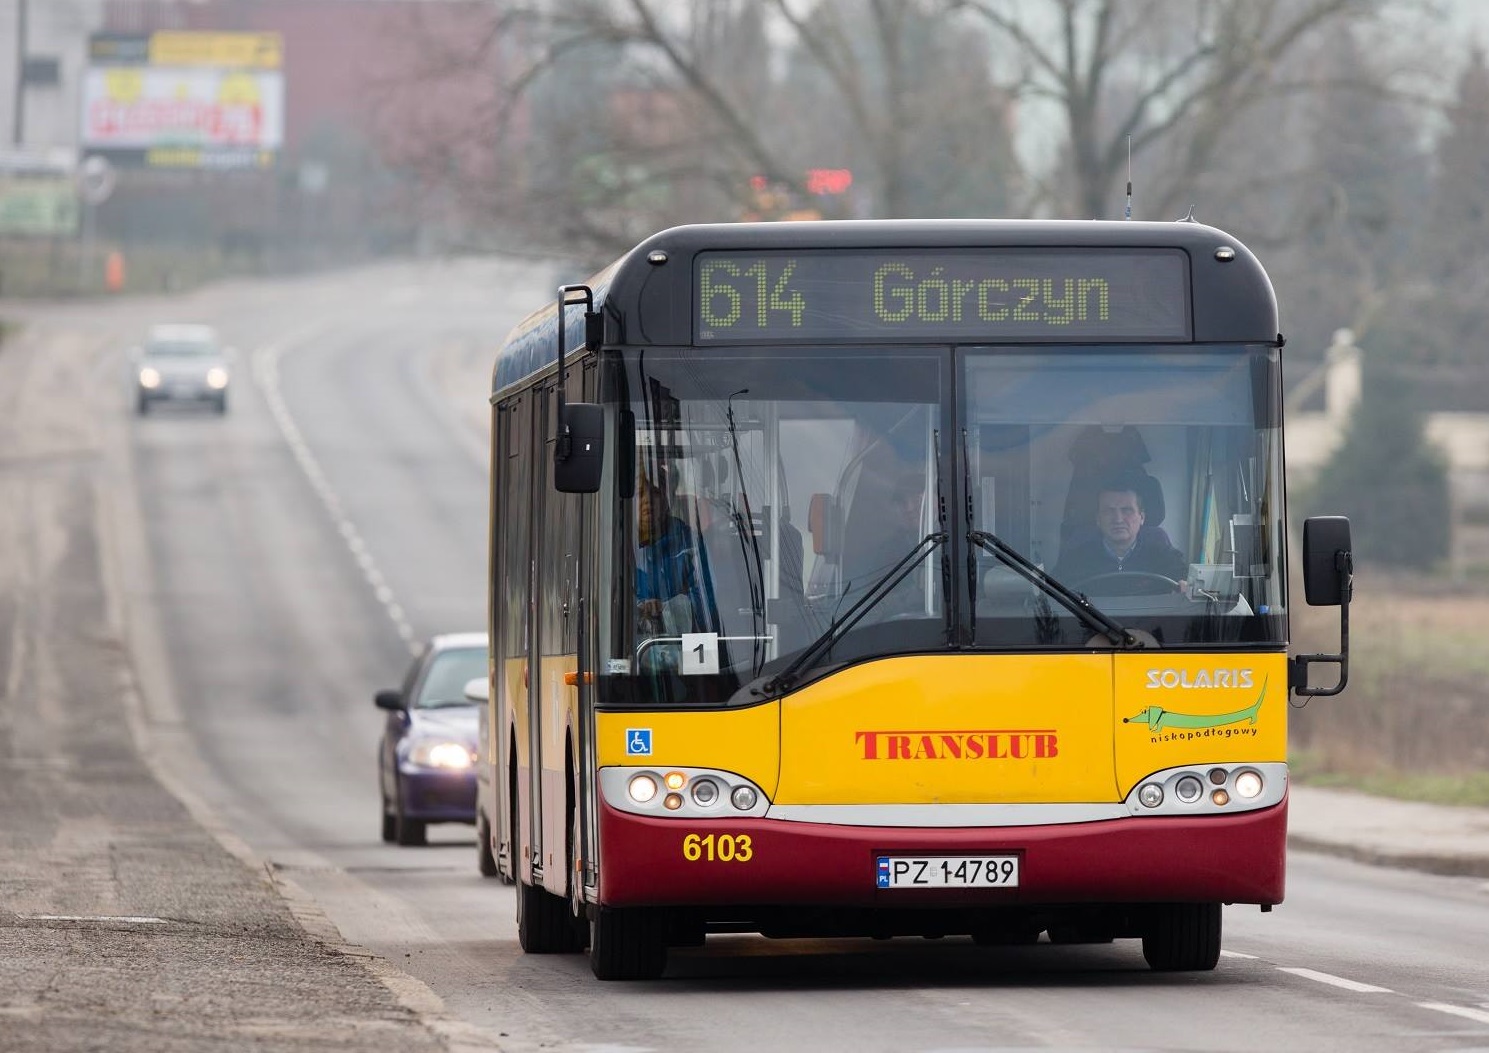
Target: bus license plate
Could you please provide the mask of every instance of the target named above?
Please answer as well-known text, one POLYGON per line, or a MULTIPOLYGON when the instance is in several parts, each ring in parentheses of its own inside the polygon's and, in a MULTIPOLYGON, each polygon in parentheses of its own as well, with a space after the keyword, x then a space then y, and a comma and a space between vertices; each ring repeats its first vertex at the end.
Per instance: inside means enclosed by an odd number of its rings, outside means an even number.
POLYGON ((920 857, 898 856, 882 856, 877 858, 876 877, 877 887, 890 889, 907 888, 1010 888, 1019 886, 1019 858, 1013 854, 992 856, 920 857))

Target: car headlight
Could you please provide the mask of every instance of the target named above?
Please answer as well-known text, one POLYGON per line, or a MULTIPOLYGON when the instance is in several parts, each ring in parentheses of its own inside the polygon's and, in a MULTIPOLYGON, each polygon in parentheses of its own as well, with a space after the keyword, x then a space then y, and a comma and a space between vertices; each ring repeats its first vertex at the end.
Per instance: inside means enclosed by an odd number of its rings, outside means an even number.
POLYGON ((227 370, 221 367, 212 367, 207 371, 205 379, 208 386, 216 390, 224 389, 228 385, 229 376, 227 370))
POLYGON ((476 760, 474 751, 467 744, 446 740, 428 740, 414 743, 408 754, 411 763, 421 766, 451 770, 463 770, 471 768, 476 760))
POLYGON ((139 370, 138 380, 141 387, 149 389, 153 389, 160 386, 162 379, 160 372, 156 369, 152 367, 144 367, 139 370))

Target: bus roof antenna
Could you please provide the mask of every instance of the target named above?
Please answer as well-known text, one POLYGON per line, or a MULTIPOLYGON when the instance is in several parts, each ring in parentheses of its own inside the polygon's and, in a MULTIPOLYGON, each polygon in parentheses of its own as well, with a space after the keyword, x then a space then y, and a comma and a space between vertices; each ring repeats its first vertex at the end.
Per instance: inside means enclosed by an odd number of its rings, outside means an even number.
POLYGON ((1132 197, 1133 191, 1132 176, 1131 153, 1131 135, 1127 135, 1127 141, 1128 155, 1127 159, 1128 175, 1126 186, 1126 203, 1124 219, 1130 221, 1132 217, 1132 197))

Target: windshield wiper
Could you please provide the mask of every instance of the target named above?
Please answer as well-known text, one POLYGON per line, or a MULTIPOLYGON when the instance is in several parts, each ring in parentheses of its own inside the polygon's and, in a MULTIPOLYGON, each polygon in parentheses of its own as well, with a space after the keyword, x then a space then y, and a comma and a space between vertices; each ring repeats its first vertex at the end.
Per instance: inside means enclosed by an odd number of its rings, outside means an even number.
MULTIPOLYGON (((941 560, 941 569, 943 602, 944 628, 947 645, 952 646, 955 642, 955 630, 953 614, 950 553, 943 553, 941 560)), ((937 428, 933 433, 937 520, 942 534, 949 537, 948 524, 948 510, 941 479, 941 432, 937 428)))
POLYGON ((828 650, 871 609, 879 603, 933 551, 950 539, 946 531, 926 535, 903 557, 874 583, 856 603, 832 622, 822 634, 793 661, 759 688, 758 693, 771 694, 790 685, 820 654, 828 650))
POLYGON ((1085 595, 1076 592, 1046 572, 996 535, 986 531, 970 530, 967 535, 968 541, 991 553, 1031 583, 1056 599, 1089 627, 1107 636, 1112 643, 1128 648, 1137 648, 1144 645, 1133 633, 1096 607, 1085 595))
POLYGON ((733 517, 750 591, 753 646, 753 674, 758 676, 765 659, 764 647, 765 587, 763 562, 740 451, 732 402, 733 398, 750 393, 748 388, 742 388, 728 396, 726 403, 726 418, 736 475, 744 510, 733 509, 733 517))
MULTIPOLYGON (((963 427, 961 435, 961 457, 963 473, 964 511, 966 527, 969 533, 975 530, 975 523, 967 429, 963 427)), ((977 561, 970 550, 966 553, 969 618, 969 624, 972 641, 976 638, 978 586, 977 561)))

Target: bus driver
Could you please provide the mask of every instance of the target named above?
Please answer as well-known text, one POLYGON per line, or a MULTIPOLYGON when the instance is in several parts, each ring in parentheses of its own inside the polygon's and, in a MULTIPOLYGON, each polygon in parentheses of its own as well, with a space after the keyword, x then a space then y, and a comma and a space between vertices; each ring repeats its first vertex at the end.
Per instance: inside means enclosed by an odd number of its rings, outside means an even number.
POLYGON ((1105 575, 1136 572, 1160 575, 1173 581, 1181 588, 1188 567, 1184 557, 1159 530, 1145 530, 1146 515, 1139 482, 1131 477, 1119 476, 1104 481, 1098 494, 1096 523, 1099 533, 1096 537, 1063 553, 1054 573, 1059 580, 1073 586, 1105 575))

